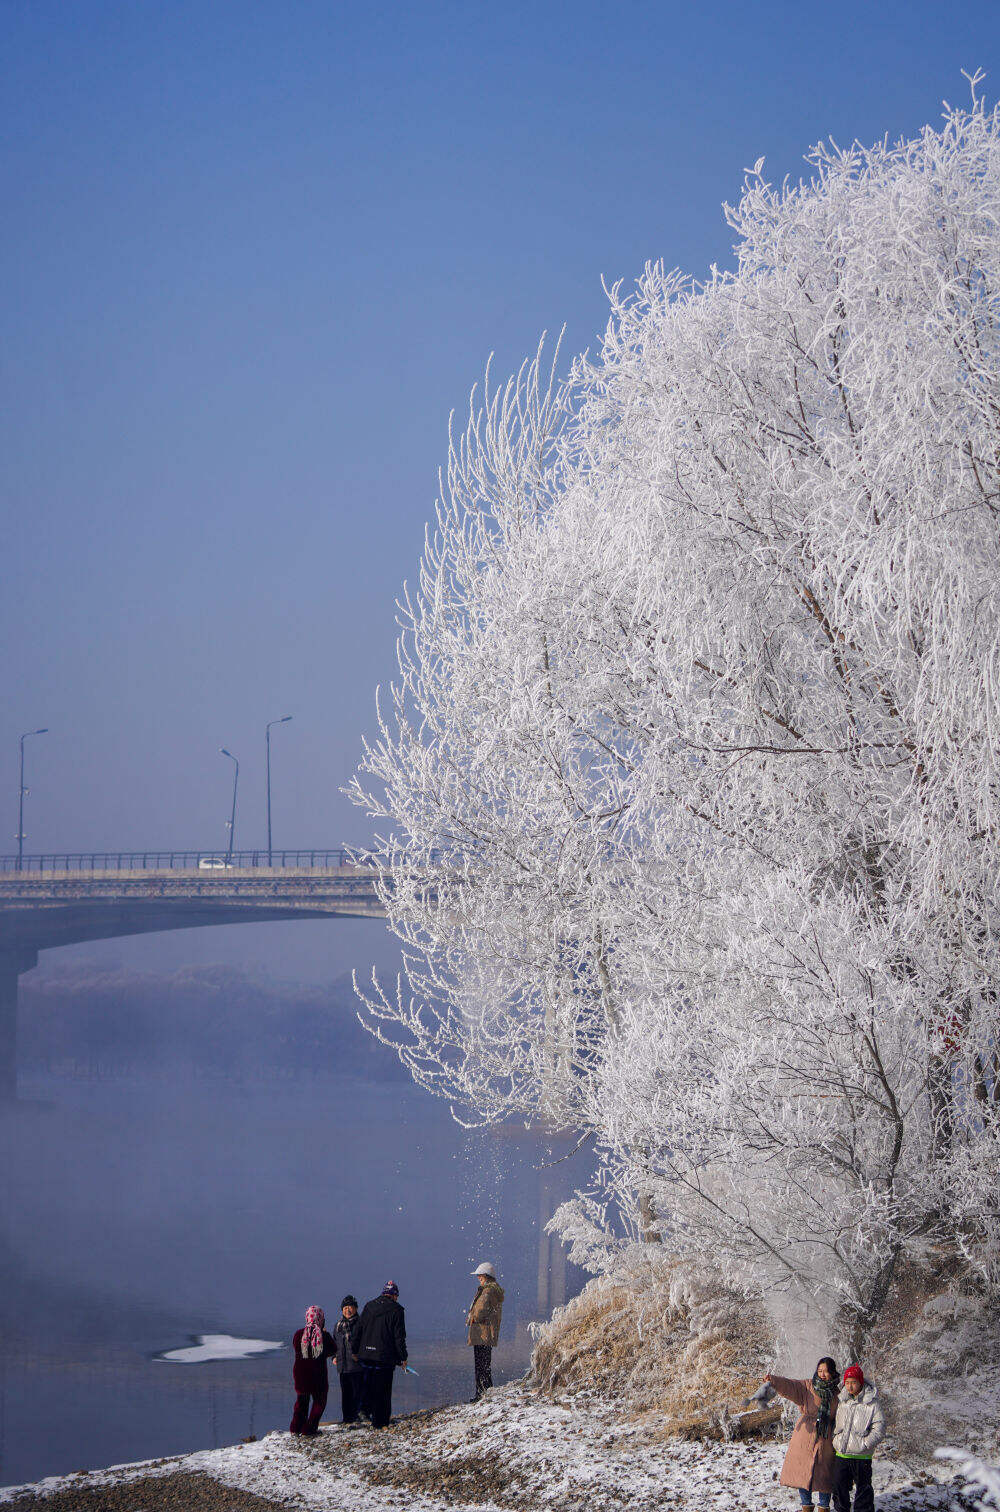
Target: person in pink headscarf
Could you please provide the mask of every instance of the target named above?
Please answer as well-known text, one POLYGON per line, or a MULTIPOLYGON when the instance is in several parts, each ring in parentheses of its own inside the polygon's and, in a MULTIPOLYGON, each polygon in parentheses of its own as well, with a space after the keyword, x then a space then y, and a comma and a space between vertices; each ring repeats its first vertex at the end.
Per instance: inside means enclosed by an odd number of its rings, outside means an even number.
POLYGON ((335 1341, 325 1329, 325 1314, 319 1306, 310 1306, 305 1313, 305 1326, 295 1332, 292 1342, 294 1354, 293 1383, 296 1394, 290 1433, 315 1437, 327 1402, 328 1390, 327 1359, 336 1355, 335 1341))

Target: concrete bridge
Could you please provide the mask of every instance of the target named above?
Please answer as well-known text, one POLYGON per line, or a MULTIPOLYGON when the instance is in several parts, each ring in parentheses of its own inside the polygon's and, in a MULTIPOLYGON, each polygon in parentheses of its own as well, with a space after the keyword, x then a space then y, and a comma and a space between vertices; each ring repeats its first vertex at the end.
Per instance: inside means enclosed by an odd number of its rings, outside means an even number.
POLYGON ((374 888, 374 869, 355 863, 344 850, 223 852, 130 852, 61 854, 29 857, 0 857, 0 1099, 16 1096, 18 976, 36 966, 40 951, 65 945, 134 934, 223 924, 326 917, 385 917, 374 888))

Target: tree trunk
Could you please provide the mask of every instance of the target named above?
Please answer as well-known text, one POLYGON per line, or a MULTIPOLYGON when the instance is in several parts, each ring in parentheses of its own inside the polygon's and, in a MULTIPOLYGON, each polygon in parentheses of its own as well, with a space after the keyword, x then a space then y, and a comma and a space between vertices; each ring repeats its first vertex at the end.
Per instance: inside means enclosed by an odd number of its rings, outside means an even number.
POLYGON ((656 1242, 662 1242, 662 1235, 658 1226, 656 1209, 653 1197, 647 1190, 639 1193, 640 1232, 643 1242, 651 1243, 656 1242))

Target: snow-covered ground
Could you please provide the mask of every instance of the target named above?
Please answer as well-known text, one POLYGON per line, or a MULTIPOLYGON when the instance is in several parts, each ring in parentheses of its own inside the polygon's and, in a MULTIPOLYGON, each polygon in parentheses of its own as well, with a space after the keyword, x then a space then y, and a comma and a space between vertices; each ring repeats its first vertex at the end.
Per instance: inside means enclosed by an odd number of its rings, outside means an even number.
MULTIPOLYGON (((67 1507, 69 1490, 83 1507, 97 1505, 93 1493, 109 1492, 142 1481, 144 1508, 178 1504, 168 1496, 171 1476, 204 1476, 221 1487, 254 1494, 265 1505, 321 1512, 383 1512, 396 1506, 434 1512, 487 1508, 515 1509, 524 1512, 611 1512, 615 1509, 694 1509, 698 1512, 735 1508, 740 1512, 793 1511, 798 1497, 777 1485, 784 1445, 773 1443, 701 1443, 665 1439, 654 1418, 630 1423, 612 1405, 579 1397, 554 1402, 516 1384, 494 1390, 483 1403, 424 1412, 397 1420, 387 1432, 329 1424, 317 1439, 304 1441, 276 1431, 255 1442, 175 1458, 119 1467, 0 1491, 0 1503, 27 1506, 32 1496, 67 1507), (163 1501, 157 1495, 157 1482, 163 1482, 163 1501)), ((951 1466, 941 1465, 936 1480, 925 1474, 915 1476, 885 1459, 875 1462, 879 1512, 946 1512, 956 1497, 951 1466)))

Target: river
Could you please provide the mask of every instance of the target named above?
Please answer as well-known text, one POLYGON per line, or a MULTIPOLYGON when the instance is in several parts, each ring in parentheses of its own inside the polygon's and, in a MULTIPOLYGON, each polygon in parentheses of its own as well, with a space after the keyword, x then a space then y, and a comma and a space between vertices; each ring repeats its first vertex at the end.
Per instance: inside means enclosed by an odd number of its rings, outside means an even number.
MULTIPOLYGON (((476 1287, 470 1273, 483 1258, 496 1262, 506 1293, 503 1334, 494 1358, 497 1381, 522 1374, 530 1352, 528 1322, 580 1281, 540 1230, 552 1207, 581 1177, 577 1159, 548 1166, 553 1151, 533 1134, 461 1129, 443 1104, 406 1083, 376 1084, 346 1074, 242 1083, 197 1077, 91 1080, 38 1076, 23 1078, 20 1103, 0 1112, 0 1322, 0 1484, 227 1443, 288 1425, 292 1401, 289 1340, 307 1305, 317 1301, 334 1321, 342 1295, 353 1291, 362 1303, 392 1277, 405 1307, 414 1377, 396 1377, 396 1411, 462 1399, 472 1388, 471 1353, 464 1343, 464 1315, 476 1287), (282 1342, 280 1352, 192 1366, 157 1359, 202 1333, 282 1342)), ((335 1379, 327 1416, 340 1415, 335 1379)))

